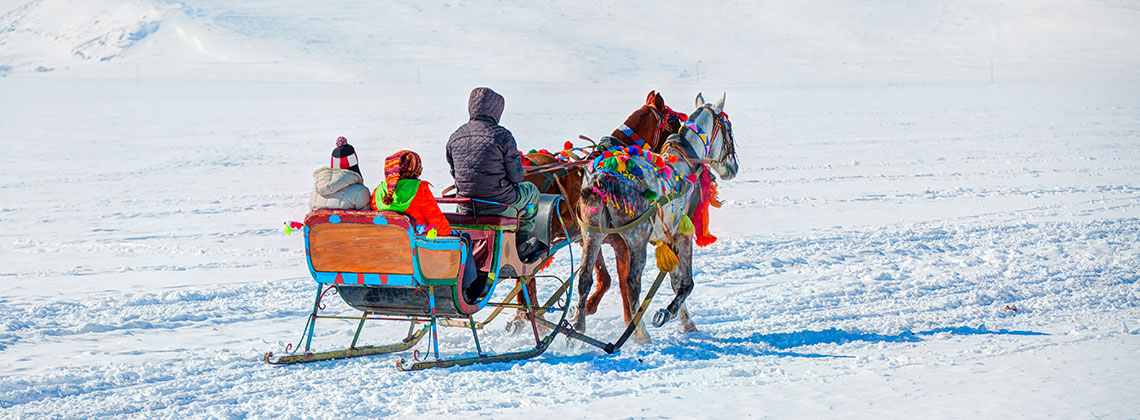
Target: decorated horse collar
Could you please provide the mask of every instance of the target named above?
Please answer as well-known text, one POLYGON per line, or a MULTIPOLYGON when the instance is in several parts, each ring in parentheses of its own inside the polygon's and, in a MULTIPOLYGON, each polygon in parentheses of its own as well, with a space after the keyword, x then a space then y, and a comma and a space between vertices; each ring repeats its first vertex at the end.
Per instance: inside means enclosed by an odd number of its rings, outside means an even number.
POLYGON ((687 121, 683 127, 687 127, 692 131, 697 134, 701 140, 705 150, 705 157, 708 157, 711 152, 711 143, 713 138, 721 128, 722 125, 731 126, 727 113, 723 112, 719 113, 715 112, 710 106, 706 105, 702 107, 705 108, 713 115, 713 129, 712 133, 706 133, 701 126, 697 123, 695 119, 687 121))
POLYGON ((644 148, 645 140, 632 129, 623 123, 618 127, 618 131, 622 133, 635 142, 637 146, 644 148))

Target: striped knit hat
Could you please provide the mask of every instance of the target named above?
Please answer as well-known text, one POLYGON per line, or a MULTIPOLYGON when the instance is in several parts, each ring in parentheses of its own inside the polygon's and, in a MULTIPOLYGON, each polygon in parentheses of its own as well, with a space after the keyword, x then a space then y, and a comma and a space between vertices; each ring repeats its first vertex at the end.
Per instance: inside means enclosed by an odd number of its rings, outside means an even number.
POLYGON ((386 158, 385 163, 385 174, 386 194, 383 199, 385 204, 392 204, 394 194, 398 181, 402 179, 417 179, 422 172, 422 165, 420 156, 414 152, 405 150, 401 150, 386 158))
POLYGON ((352 145, 349 145, 345 137, 341 136, 336 139, 336 148, 332 151, 332 155, 330 159, 330 167, 334 169, 346 169, 351 170, 360 174, 358 163, 358 158, 352 145))

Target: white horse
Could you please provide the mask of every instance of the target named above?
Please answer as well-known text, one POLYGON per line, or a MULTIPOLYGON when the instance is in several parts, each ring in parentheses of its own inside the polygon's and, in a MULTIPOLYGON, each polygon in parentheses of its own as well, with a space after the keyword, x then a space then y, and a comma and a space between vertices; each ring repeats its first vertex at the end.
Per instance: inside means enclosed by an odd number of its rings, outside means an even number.
MULTIPOLYGON (((592 268, 599 255, 600 245, 608 233, 595 231, 608 230, 620 236, 628 245, 630 252, 629 271, 623 293, 628 308, 639 308, 640 302, 641 276, 646 264, 647 245, 652 241, 671 250, 677 256, 677 264, 669 273, 675 296, 668 306, 654 315, 653 324, 659 326, 680 316, 683 332, 697 331, 683 304, 693 289, 692 268, 693 236, 679 232, 683 219, 690 218, 703 206, 706 210, 711 196, 693 178, 712 177, 710 170, 726 181, 734 178, 738 170, 732 126, 723 110, 724 97, 714 104, 708 104, 699 93, 696 98, 696 108, 680 132, 669 136, 661 155, 667 161, 670 154, 677 158, 663 170, 659 162, 650 162, 645 153, 633 154, 620 165, 591 165, 582 184, 582 199, 578 211, 585 224, 601 229, 583 229, 583 258, 578 275, 578 296, 587 296, 594 282, 592 268)), ((586 300, 580 298, 574 321, 574 329, 582 333, 585 329, 586 300)), ((648 343, 650 338, 640 323, 634 333, 639 342, 648 343)))

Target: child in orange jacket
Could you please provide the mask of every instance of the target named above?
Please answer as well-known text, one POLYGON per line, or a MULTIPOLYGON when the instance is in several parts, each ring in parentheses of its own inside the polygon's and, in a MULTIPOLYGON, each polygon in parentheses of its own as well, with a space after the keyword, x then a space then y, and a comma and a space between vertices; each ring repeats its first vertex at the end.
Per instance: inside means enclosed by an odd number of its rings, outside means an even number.
MULTIPOLYGON (((420 156, 413 151, 401 150, 385 159, 385 182, 376 188, 372 201, 372 209, 378 211, 383 210, 401 212, 411 217, 417 226, 417 231, 421 230, 426 237, 433 238, 437 235, 451 235, 452 231, 446 218, 442 213, 429 188, 430 184, 419 179, 422 169, 420 156)), ((464 290, 470 296, 478 296, 481 291, 467 290, 477 275, 471 254, 471 239, 464 233, 459 233, 468 243, 468 254, 464 256, 466 261, 462 282, 464 290)))
POLYGON ((411 217, 418 227, 422 227, 424 235, 432 238, 436 235, 451 235, 450 224, 443 215, 429 188, 430 184, 419 179, 422 169, 421 159, 415 152, 402 150, 388 157, 385 161, 385 183, 378 186, 374 192, 371 206, 374 211, 385 210, 405 213, 411 217))

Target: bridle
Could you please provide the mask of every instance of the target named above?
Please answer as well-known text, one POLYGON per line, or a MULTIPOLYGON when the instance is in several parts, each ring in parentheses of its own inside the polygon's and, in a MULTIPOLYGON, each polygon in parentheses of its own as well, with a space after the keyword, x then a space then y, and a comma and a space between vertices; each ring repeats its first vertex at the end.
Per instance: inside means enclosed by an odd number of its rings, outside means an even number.
POLYGON ((689 120, 684 126, 688 128, 696 134, 701 140, 704 150, 704 158, 707 159, 711 156, 713 142, 717 139, 717 135, 723 133, 726 151, 723 159, 726 161, 731 157, 735 159, 735 152, 734 137, 730 120, 728 114, 724 112, 717 113, 711 106, 707 104, 701 107, 708 110, 713 116, 713 125, 711 133, 706 134, 703 128, 697 123, 696 119, 689 120))

